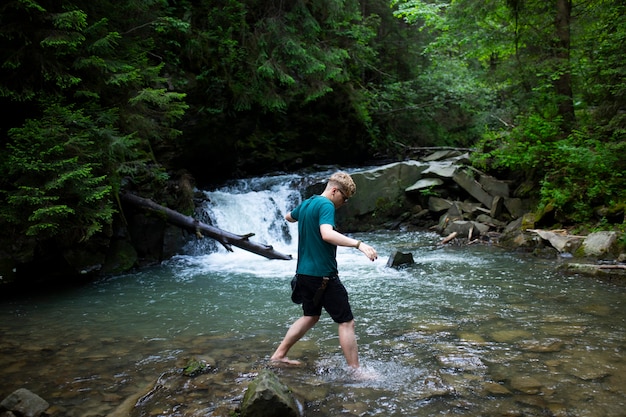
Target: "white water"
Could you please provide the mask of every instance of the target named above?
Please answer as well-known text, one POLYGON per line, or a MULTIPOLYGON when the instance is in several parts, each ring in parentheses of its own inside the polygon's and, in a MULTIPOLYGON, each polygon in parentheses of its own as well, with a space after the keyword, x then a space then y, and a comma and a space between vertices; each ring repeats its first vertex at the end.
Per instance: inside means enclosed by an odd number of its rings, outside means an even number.
MULTIPOLYGON (((622 416, 626 400, 626 364, 623 357, 626 330, 625 287, 582 277, 563 276, 554 271, 555 262, 522 257, 487 246, 437 246, 440 237, 426 232, 381 232, 354 235, 378 248, 380 259, 373 263, 354 249, 338 248, 339 275, 349 291, 356 318, 361 363, 378 378, 368 381, 355 381, 345 369, 334 323, 326 316, 292 349, 291 356, 305 361, 305 367, 276 370, 303 404, 307 416, 430 416, 435 415, 498 416, 503 415, 622 416), (389 255, 396 249, 412 253, 417 265, 399 270, 385 267, 389 255)), ((164 395, 158 407, 148 405, 137 415, 225 415, 236 406, 247 384, 259 369, 268 366, 267 359, 301 310, 289 300, 289 283, 297 261, 269 260, 234 247, 232 253, 206 239, 190 243, 185 253, 156 267, 68 291, 6 302, 0 306, 0 398, 20 387, 27 387, 58 406, 66 416, 105 415, 165 372, 178 369, 188 356, 198 355, 208 360, 218 371, 194 380, 203 387, 197 397, 189 387, 164 395)), ((207 212, 216 226, 237 234, 254 233, 253 241, 271 244, 280 252, 296 255, 297 228, 281 219, 299 200, 306 181, 294 175, 240 182, 228 188, 207 192, 207 212)))

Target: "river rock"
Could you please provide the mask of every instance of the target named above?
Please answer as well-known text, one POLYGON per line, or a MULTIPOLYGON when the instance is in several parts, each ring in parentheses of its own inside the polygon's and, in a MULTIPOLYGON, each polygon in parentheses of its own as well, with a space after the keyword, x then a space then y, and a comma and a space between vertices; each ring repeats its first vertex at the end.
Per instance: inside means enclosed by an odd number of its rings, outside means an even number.
POLYGON ((526 394, 530 394, 532 395, 540 393, 541 389, 543 385, 540 381, 533 377, 529 376, 516 376, 511 379, 511 386, 514 390, 522 392, 526 394))
POLYGON ((605 367, 599 366, 595 364, 580 364, 579 366, 573 367, 568 370, 573 375, 582 380, 590 381, 593 380, 599 380, 604 378, 610 375, 609 370, 605 367))
POLYGON ((341 209, 337 211, 336 216, 349 218, 370 213, 377 209, 380 204, 385 202, 392 204, 405 197, 405 189, 416 182, 421 179, 422 173, 428 166, 428 164, 420 161, 405 161, 401 162, 389 164, 371 169, 353 173, 352 177, 356 185, 356 194, 350 198, 350 202, 341 209))
POLYGON ((495 331, 491 336, 494 341, 501 343, 511 343, 517 341, 521 339, 527 339, 532 336, 530 332, 520 329, 510 329, 508 330, 503 330, 495 331))
POLYGON ((509 197, 510 191, 508 182, 502 181, 495 178, 491 176, 485 175, 481 175, 479 178, 479 183, 487 193, 488 192, 491 196, 509 197))
POLYGON ((564 263, 557 266, 557 269, 562 270, 566 272, 578 274, 582 274, 590 276, 600 276, 611 275, 615 274, 618 275, 620 271, 614 270, 605 269, 600 265, 587 263, 583 263, 567 262, 569 263, 564 263))
POLYGON ((241 408, 241 417, 300 417, 299 409, 290 389, 280 381, 276 374, 269 370, 262 370, 255 379, 249 385, 244 396, 241 408))
POLYGON ((16 415, 26 417, 37 417, 43 414, 49 406, 49 403, 37 395, 24 388, 20 388, 5 398, 0 404, 0 411, 9 411, 16 415))
POLYGON ((438 150, 428 155, 423 157, 422 160, 427 161, 434 161, 447 160, 453 158, 460 158, 464 155, 468 159, 468 153, 463 154, 457 150, 438 150))
POLYGON ((493 196, 486 192, 478 181, 477 181, 462 168, 456 170, 454 174, 453 179, 457 184, 469 193, 469 194, 488 208, 491 209, 493 200, 493 196))
POLYGON ((478 222, 470 221, 457 220, 449 224, 444 230, 443 234, 447 236, 452 233, 456 232, 458 237, 462 237, 466 238, 471 235, 472 239, 485 234, 489 231, 489 226, 483 224, 478 222))
POLYGON ((444 181, 438 178, 425 178, 419 180, 415 183, 405 189, 405 192, 414 192, 442 185, 444 184, 444 181))
POLYGON ((529 212, 530 208, 530 200, 525 200, 518 198, 504 198, 504 206, 508 212, 514 219, 521 218, 525 213, 529 212))
POLYGON ((191 377, 194 377, 206 372, 208 372, 211 368, 209 364, 204 361, 197 358, 191 358, 183 370, 183 375, 191 377))
POLYGON ((579 236, 572 236, 563 231, 555 231, 536 229, 531 229, 527 230, 538 235, 543 239, 549 242, 557 251, 561 253, 566 252, 571 253, 575 251, 580 244, 580 242, 583 238, 579 236))
POLYGON ((495 227, 502 228, 506 227, 506 223, 497 219, 493 218, 486 214, 481 214, 477 216, 476 220, 481 223, 488 225, 492 225, 495 227))
POLYGON ((504 197, 500 196, 494 196, 493 198, 491 207, 490 212, 490 216, 494 218, 497 218, 501 216, 504 208, 504 197))
POLYGON ((480 335, 476 333, 466 332, 461 332, 458 336, 461 341, 471 344, 478 345, 484 345, 487 343, 483 336, 480 335))
POLYGON ((439 178, 445 180, 452 179, 454 173, 458 167, 458 165, 449 161, 444 162, 431 162, 427 168, 423 171, 423 175, 426 175, 430 177, 434 177, 439 178))
POLYGON ((102 272, 109 274, 114 274, 129 270, 138 263, 138 254, 135 248, 131 242, 121 239, 123 240, 115 240, 111 242, 109 251, 102 269, 102 272))
POLYGON ((410 265, 414 264, 414 259, 412 253, 405 253, 398 251, 394 251, 392 255, 390 256, 386 265, 388 267, 395 268, 404 265, 410 265))
POLYGON ((457 369, 465 371, 471 371, 484 368, 486 367, 480 358, 476 355, 468 351, 457 350, 447 352, 437 355, 437 360, 442 367, 457 369))
POLYGON ((428 207, 431 212, 438 213, 446 211, 452 207, 453 203, 452 201, 438 197, 431 196, 428 200, 428 207))
POLYGON ((417 394, 417 398, 424 400, 440 397, 450 396, 455 394, 455 390, 453 386, 446 384, 439 375, 434 375, 425 378, 419 394, 417 394))
POLYGON ((512 394, 510 390, 505 387, 505 386, 495 382, 487 382, 483 383, 483 389, 487 395, 493 395, 497 396, 510 395, 512 394))
POLYGON ((530 352, 540 353, 555 352, 559 352, 562 348, 564 344, 563 340, 555 339, 541 340, 543 341, 535 340, 526 340, 519 342, 520 348, 525 351, 530 352))
POLYGON ((612 251, 617 239, 617 233, 612 231, 603 231, 601 232, 590 233, 584 240, 582 244, 582 249, 585 256, 593 256, 600 257, 608 254, 612 251))

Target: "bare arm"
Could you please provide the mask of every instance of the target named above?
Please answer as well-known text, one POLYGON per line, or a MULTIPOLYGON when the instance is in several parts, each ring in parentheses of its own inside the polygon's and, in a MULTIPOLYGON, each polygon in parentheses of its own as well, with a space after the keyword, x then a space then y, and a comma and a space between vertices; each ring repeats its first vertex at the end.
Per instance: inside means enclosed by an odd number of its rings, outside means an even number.
POLYGON ((291 212, 290 212, 285 215, 285 219, 289 222, 293 223, 297 221, 291 216, 291 212))
POLYGON ((376 260, 378 256, 376 250, 372 247, 358 240, 346 236, 334 230, 332 226, 328 224, 320 225, 320 231, 323 241, 339 246, 351 247, 359 249, 363 253, 372 261, 376 260))

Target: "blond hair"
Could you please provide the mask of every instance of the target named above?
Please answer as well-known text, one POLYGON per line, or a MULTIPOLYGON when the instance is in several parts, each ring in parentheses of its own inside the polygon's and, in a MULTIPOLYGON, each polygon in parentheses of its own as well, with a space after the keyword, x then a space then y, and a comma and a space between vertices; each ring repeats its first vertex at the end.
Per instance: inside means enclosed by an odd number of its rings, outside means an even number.
POLYGON ((347 198, 352 197, 356 192, 356 186, 351 176, 345 172, 340 171, 331 175, 327 183, 331 186, 340 188, 347 198))

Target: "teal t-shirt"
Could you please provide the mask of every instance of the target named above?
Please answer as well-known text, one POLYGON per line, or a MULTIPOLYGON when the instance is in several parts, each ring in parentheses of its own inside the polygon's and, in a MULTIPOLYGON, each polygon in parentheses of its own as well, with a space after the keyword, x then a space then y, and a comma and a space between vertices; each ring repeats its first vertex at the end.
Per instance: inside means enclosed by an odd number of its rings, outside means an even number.
POLYGON ((324 224, 328 224, 335 228, 335 208, 332 202, 328 199, 319 195, 315 195, 303 202, 291 212, 291 216, 298 221, 298 232, 299 236, 298 247, 298 252, 297 273, 321 277, 326 276, 332 276, 337 274, 337 269, 336 254, 337 246, 326 242, 322 239, 320 231, 320 225, 324 224))

